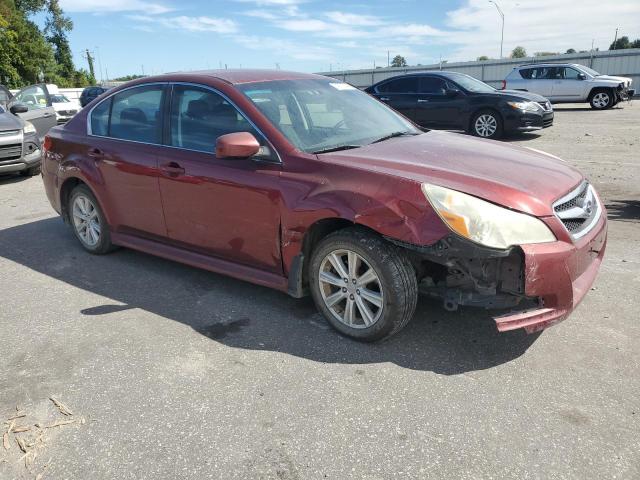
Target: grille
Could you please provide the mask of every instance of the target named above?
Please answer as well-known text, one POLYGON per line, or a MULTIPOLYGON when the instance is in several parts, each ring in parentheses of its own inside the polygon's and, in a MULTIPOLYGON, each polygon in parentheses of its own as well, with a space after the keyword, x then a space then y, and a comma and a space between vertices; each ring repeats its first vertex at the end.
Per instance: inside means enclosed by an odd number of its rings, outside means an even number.
POLYGON ((6 161, 13 160, 21 158, 22 154, 22 144, 14 144, 10 145, 6 145, 0 146, 0 162, 4 162, 6 161))
POLYGON ((563 197, 556 202, 553 207, 556 215, 562 222, 569 233, 576 239, 581 237, 589 232, 597 222, 601 213, 601 208, 594 190, 592 186, 585 181, 579 187, 563 197))

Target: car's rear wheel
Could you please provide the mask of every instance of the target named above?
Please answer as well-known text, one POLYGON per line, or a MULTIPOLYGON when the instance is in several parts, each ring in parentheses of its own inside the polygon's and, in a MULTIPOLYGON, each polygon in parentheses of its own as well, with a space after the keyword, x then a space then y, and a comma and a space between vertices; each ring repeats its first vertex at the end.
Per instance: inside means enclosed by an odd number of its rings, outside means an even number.
POLYGON ((104 215, 96 198, 86 185, 77 185, 71 193, 68 204, 68 214, 70 222, 76 236, 84 248, 91 253, 96 254, 104 254, 110 252, 114 248, 111 242, 110 235, 110 231, 104 215))
POLYGON ((310 269, 310 286, 315 303, 330 324, 341 333, 358 340, 370 342, 386 338, 401 330, 411 319, 416 307, 418 292, 416 274, 411 264, 397 247, 366 231, 354 227, 333 233, 323 239, 312 254, 310 269))
POLYGON ((503 129, 502 120, 499 114, 492 110, 482 110, 474 115, 471 124, 471 133, 475 135, 483 138, 496 139, 502 137, 503 129))
POLYGON ((597 110, 601 110, 609 108, 613 106, 614 102, 613 96, 610 90, 606 89, 598 89, 593 92, 590 99, 590 104, 592 108, 597 110))

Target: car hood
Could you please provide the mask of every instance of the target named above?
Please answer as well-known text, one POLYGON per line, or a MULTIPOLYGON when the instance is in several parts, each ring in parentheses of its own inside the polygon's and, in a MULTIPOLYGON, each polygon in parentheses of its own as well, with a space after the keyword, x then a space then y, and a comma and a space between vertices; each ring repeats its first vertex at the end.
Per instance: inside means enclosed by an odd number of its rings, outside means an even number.
POLYGON ((22 129, 24 125, 24 121, 20 119, 16 116, 8 112, 0 113, 0 131, 14 130, 18 129, 22 129))
POLYGON ((538 94, 517 90, 498 90, 497 92, 501 95, 505 97, 512 97, 512 99, 522 99, 530 101, 539 102, 547 102, 548 99, 538 94))
POLYGON ((430 131, 420 135, 397 138, 351 150, 319 155, 322 160, 348 166, 405 178, 422 183, 431 183, 461 191, 516 210, 538 216, 553 216, 552 203, 579 185, 585 179, 580 172, 555 156, 531 149, 449 132, 430 131))
POLYGON ((602 80, 616 82, 620 83, 620 82, 624 83, 627 87, 632 83, 632 79, 628 77, 611 76, 607 75, 601 75, 594 78, 595 81, 600 81, 602 80))

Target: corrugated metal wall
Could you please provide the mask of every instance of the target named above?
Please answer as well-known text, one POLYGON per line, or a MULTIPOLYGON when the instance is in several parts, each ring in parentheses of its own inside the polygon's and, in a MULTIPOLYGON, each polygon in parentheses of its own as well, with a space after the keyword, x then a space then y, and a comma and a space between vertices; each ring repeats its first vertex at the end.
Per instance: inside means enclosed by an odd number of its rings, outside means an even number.
MULTIPOLYGON (((491 60, 482 62, 463 62, 442 64, 442 70, 455 71, 470 75, 496 87, 500 86, 502 81, 513 67, 527 63, 555 62, 562 63, 576 63, 588 66, 603 74, 616 75, 621 75, 633 78, 634 86, 637 92, 640 81, 640 49, 627 49, 625 50, 593 52, 540 57, 533 57, 518 59, 491 60)), ((362 70, 322 72, 320 74, 333 77, 342 80, 360 88, 365 88, 381 80, 406 73, 441 69, 439 64, 397 68, 382 68, 362 70)))

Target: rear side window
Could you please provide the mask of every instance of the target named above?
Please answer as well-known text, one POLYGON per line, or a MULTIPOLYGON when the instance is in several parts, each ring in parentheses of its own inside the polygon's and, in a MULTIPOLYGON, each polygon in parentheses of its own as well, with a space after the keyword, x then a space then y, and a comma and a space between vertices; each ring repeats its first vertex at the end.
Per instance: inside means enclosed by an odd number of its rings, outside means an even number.
POLYGON ((383 93, 418 93, 419 83, 418 77, 413 76, 411 77, 401 78, 395 79, 383 84, 378 87, 378 92, 383 93))
POLYGON ((261 138, 250 123, 237 111, 235 107, 218 94, 209 90, 196 87, 175 85, 173 93, 171 111, 171 135, 170 142, 172 146, 205 152, 214 153, 217 138, 222 135, 238 132, 251 132, 257 139, 261 138))
POLYGON ((91 131, 93 135, 108 136, 109 122, 109 117, 112 98, 102 102, 94 108, 91 114, 91 131))
POLYGON ((522 69, 519 71, 520 75, 523 79, 531 79, 534 69, 530 68, 526 68, 528 69, 522 69))
POLYGON ((112 98, 112 103, 108 136, 115 138, 148 143, 161 143, 162 118, 161 113, 163 90, 162 85, 150 85, 129 89, 116 94, 112 98))
POLYGON ((446 83, 443 79, 435 77, 420 77, 420 93, 431 94, 444 94, 446 87, 446 83))

